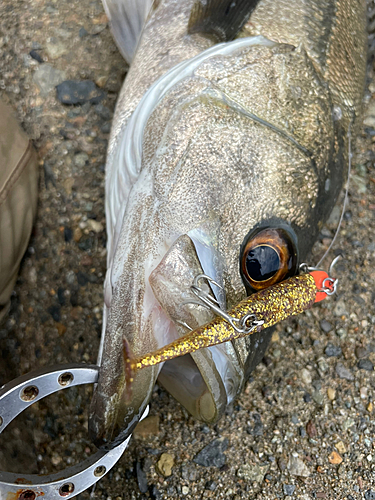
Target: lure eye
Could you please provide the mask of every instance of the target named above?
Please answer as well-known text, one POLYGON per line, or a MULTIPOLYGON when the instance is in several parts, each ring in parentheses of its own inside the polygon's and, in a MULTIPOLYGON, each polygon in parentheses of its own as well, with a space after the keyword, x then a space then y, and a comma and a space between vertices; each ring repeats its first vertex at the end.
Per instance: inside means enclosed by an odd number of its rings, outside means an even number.
POLYGON ((287 277, 295 273, 297 265, 297 256, 295 247, 290 236, 285 230, 276 228, 268 228, 251 235, 245 243, 242 253, 240 263, 241 267, 241 271, 245 284, 256 290, 261 290, 281 281, 287 277))

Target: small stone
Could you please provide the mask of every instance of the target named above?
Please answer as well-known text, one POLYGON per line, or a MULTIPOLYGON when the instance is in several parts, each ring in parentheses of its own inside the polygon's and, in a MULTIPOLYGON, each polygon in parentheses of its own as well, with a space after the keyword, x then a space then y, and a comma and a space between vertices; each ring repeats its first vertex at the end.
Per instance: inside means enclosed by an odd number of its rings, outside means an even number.
POLYGON ((60 322, 61 314, 61 306, 57 304, 57 305, 50 306, 47 310, 50 314, 54 320, 54 321, 59 322, 60 322))
POLYGON ((101 104, 99 104, 95 106, 95 111, 97 115, 105 121, 108 121, 112 119, 112 111, 107 107, 100 103, 101 104))
POLYGON ((278 342, 280 339, 279 333, 276 330, 272 335, 271 341, 274 342, 278 342))
POLYGON ((217 438, 210 443, 199 452, 192 460, 199 465, 207 467, 214 466, 219 468, 223 466, 226 462, 226 457, 223 452, 228 448, 228 438, 217 438))
POLYGON ((335 444, 335 446, 338 452, 342 455, 346 453, 347 451, 345 446, 343 442, 341 441, 339 441, 339 442, 335 444))
POLYGON ((371 413, 373 410, 373 404, 371 401, 367 406, 367 411, 371 413))
POLYGON ((150 490, 150 496, 152 500, 162 500, 163 497, 161 493, 155 485, 152 485, 151 489, 150 490))
POLYGON ((336 368, 336 372, 339 377, 339 378, 344 379, 351 381, 354 380, 354 376, 351 371, 347 368, 341 363, 337 363, 336 368))
POLYGON ((158 435, 159 431, 159 424, 160 420, 158 415, 155 415, 147 417, 138 423, 133 432, 133 436, 136 438, 147 438, 158 435))
POLYGON ((329 455, 328 459, 331 464, 338 464, 342 463, 343 460, 341 456, 335 451, 334 451, 329 455))
POLYGON ((307 467, 303 461, 293 454, 289 459, 288 466, 287 465, 290 474, 292 475, 304 477, 308 477, 310 476, 310 472, 307 467))
POLYGON ((136 464, 136 471, 138 486, 141 493, 145 493, 148 491, 147 478, 146 474, 143 470, 139 461, 136 464))
POLYGON ((365 500, 375 500, 375 491, 370 489, 366 491, 364 495, 365 500))
POLYGON ((40 96, 45 97, 51 91, 59 84, 65 80, 66 74, 62 71, 55 68, 49 64, 43 64, 36 70, 33 76, 33 80, 40 90, 40 96))
POLYGON ((184 480, 189 481, 195 481, 197 477, 197 472, 196 468, 193 464, 185 463, 181 466, 181 476, 184 480))
POLYGON ((100 76, 96 78, 95 82, 98 87, 103 88, 104 88, 108 80, 108 77, 106 76, 100 76))
POLYGON ((335 389, 334 389, 330 387, 327 390, 327 395, 328 397, 332 402, 335 398, 336 394, 335 389))
POLYGON ((347 316, 349 315, 347 311, 345 303, 343 300, 339 300, 336 304, 335 308, 334 309, 334 315, 339 317, 343 316, 347 316))
POLYGON ((312 398, 316 404, 321 405, 322 405, 324 401, 324 397, 322 393, 318 390, 317 390, 312 393, 312 398))
POLYGON ((283 491, 285 496, 292 496, 295 490, 295 485, 283 484, 283 491))
POLYGON ((252 465, 248 464, 244 464, 239 467, 237 471, 237 475, 239 478, 249 482, 256 482, 260 483, 263 481, 264 477, 268 471, 270 466, 269 465, 261 466, 258 464, 252 465))
POLYGON ((183 495, 187 495, 189 492, 189 487, 185 486, 183 486, 182 489, 182 493, 183 495))
POLYGON ((336 357, 341 355, 342 354, 342 350, 341 347, 333 345, 334 344, 328 343, 325 349, 325 352, 326 356, 331 357, 336 357))
POLYGON ((48 55, 51 59, 57 59, 68 52, 68 51, 67 47, 60 42, 56 41, 56 43, 52 43, 52 42, 46 44, 46 51, 48 55))
POLYGON ((366 387, 361 387, 360 390, 360 398, 363 399, 367 399, 368 395, 368 388, 366 387))
POLYGON ((306 425, 306 431, 310 438, 313 438, 317 436, 317 430, 315 425, 313 421, 310 420, 306 425))
POLYGON ((96 233, 100 233, 100 232, 104 231, 104 229, 103 224, 93 219, 89 219, 87 222, 87 224, 88 228, 96 233))
POLYGON ((40 48, 39 50, 34 49, 29 52, 30 57, 34 59, 35 60, 40 63, 44 63, 44 61, 42 57, 39 52, 40 48))
POLYGON ((311 395, 310 394, 306 392, 303 397, 304 402, 308 403, 312 401, 311 395))
POLYGON ((333 327, 331 323, 330 323, 325 319, 320 322, 320 326, 323 332, 328 333, 332 330, 333 327))
POLYGON ((83 234, 81 229, 78 226, 76 229, 75 227, 73 234, 73 238, 75 242, 79 242, 82 237, 83 234))
POLYGON ((174 465, 174 456, 168 453, 163 453, 160 457, 159 461, 157 463, 157 468, 160 473, 166 477, 170 476, 172 473, 172 468, 174 465))
POLYGON ((54 466, 58 466, 62 461, 62 457, 58 455, 56 455, 54 454, 51 459, 51 461, 54 466))
POLYGON ((368 359, 360 359, 357 365, 359 369, 362 369, 368 371, 372 371, 374 370, 374 366, 372 362, 368 359))
POLYGON ((87 30, 83 27, 82 26, 79 30, 79 37, 82 38, 86 37, 88 34, 87 30))
POLYGON ((301 376, 302 382, 306 384, 306 385, 310 385, 312 381, 312 379, 311 372, 305 368, 304 367, 301 371, 301 376))
POLYGON ((325 373, 328 371, 329 367, 325 359, 322 357, 323 358, 319 358, 317 362, 318 363, 318 367, 320 372, 325 373))
POLYGON ((207 481, 205 485, 205 489, 212 491, 216 491, 215 490, 217 487, 217 483, 215 481, 211 480, 209 481, 207 481))
POLYGON ((74 157, 74 163, 76 166, 80 168, 84 167, 89 158, 87 154, 83 152, 79 152, 81 153, 77 153, 74 157))
POLYGON ((67 80, 57 85, 57 97, 60 102, 64 104, 83 104, 87 102, 94 104, 98 104, 105 96, 105 92, 98 88, 93 81, 89 80, 77 81, 67 80))

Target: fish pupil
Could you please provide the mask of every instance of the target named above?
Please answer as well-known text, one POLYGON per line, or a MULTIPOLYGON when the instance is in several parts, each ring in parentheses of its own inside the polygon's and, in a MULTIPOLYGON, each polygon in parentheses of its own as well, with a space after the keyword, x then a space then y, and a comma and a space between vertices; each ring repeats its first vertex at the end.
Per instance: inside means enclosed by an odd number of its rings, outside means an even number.
POLYGON ((278 253, 271 247, 267 245, 259 245, 249 251, 246 260, 246 268, 250 278, 255 281, 266 281, 276 274, 276 273, 280 268, 280 259, 278 253))

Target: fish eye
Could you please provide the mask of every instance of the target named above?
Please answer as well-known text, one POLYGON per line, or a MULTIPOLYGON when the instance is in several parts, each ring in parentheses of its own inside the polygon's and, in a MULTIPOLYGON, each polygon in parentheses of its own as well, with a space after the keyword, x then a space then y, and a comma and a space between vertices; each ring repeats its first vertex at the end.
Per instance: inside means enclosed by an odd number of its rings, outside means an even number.
POLYGON ((241 274, 246 286, 256 290, 261 290, 283 280, 291 275, 295 274, 297 266, 297 255, 296 248, 292 239, 286 230, 279 228, 268 228, 251 233, 245 242, 242 248, 240 263, 241 274))

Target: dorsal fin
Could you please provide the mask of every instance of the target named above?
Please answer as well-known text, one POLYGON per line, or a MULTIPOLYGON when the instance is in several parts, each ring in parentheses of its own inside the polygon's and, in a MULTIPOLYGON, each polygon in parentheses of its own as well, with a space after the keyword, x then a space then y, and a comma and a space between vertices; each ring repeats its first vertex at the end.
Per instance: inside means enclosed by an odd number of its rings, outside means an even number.
POLYGON ((245 24, 260 0, 196 0, 192 9, 188 25, 188 31, 190 34, 195 33, 202 33, 213 37, 219 42, 224 42, 233 40, 245 24))
POLYGON ((110 23, 110 27, 118 47, 126 61, 130 64, 133 58, 138 41, 150 10, 154 0, 103 0, 103 4, 110 23))

